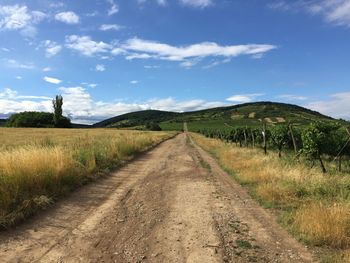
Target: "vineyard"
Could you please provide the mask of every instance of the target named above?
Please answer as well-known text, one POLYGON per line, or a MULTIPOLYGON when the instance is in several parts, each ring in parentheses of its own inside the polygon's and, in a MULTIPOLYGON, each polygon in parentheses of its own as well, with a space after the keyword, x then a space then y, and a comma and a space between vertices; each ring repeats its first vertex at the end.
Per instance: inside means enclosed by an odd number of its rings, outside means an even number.
POLYGON ((342 126, 340 124, 327 122, 314 122, 307 126, 295 127, 291 124, 286 125, 284 124, 268 127, 264 123, 261 128, 244 127, 232 127, 224 129, 200 129, 198 132, 210 138, 220 139, 229 143, 234 143, 238 146, 242 147, 261 148, 266 155, 270 151, 277 151, 280 158, 284 154, 299 162, 302 161, 308 164, 312 167, 318 162, 323 174, 328 172, 329 168, 341 172, 349 172, 350 164, 349 165, 350 155, 350 129, 342 126))
POLYGON ((350 197, 349 192, 350 176, 350 132, 348 128, 335 123, 325 122, 315 122, 305 126, 297 126, 281 124, 273 126, 261 125, 261 128, 245 127, 230 127, 230 129, 202 129, 192 135, 197 144, 212 154, 224 169, 230 173, 238 182, 246 187, 251 195, 259 201, 264 207, 271 208, 278 214, 280 223, 298 239, 303 240, 305 244, 312 246, 316 249, 324 262, 347 262, 350 258, 350 226, 349 222, 350 210, 350 197))

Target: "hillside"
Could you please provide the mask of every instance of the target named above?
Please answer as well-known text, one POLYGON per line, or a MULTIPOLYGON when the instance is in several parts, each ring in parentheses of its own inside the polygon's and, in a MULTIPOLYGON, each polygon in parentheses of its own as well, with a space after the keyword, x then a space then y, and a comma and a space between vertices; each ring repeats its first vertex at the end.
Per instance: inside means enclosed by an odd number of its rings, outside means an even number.
POLYGON ((225 107, 221 107, 190 112, 178 113, 153 110, 149 110, 130 113, 111 118, 95 124, 92 127, 105 127, 128 128, 140 128, 148 122, 154 122, 159 123, 163 130, 178 130, 182 128, 182 123, 187 121, 189 129, 195 131, 202 128, 228 128, 231 126, 260 126, 263 120, 269 125, 275 125, 281 123, 286 123, 290 122, 296 125, 304 125, 316 120, 327 121, 336 121, 332 118, 324 115, 318 112, 295 105, 282 103, 268 102, 257 102, 253 103, 248 103, 225 107))

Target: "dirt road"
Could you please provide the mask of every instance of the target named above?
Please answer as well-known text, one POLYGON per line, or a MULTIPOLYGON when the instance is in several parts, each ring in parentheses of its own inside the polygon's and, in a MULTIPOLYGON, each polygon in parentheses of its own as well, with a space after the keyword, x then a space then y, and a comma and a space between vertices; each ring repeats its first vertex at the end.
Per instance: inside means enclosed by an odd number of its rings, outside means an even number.
POLYGON ((187 134, 183 133, 172 139, 165 142, 135 160, 105 179, 82 188, 64 200, 14 230, 0 233, 0 262, 7 262, 201 262, 313 262, 311 254, 300 244, 288 235, 275 221, 274 217, 255 203, 241 187, 234 182, 218 165, 213 158, 193 144, 187 134))

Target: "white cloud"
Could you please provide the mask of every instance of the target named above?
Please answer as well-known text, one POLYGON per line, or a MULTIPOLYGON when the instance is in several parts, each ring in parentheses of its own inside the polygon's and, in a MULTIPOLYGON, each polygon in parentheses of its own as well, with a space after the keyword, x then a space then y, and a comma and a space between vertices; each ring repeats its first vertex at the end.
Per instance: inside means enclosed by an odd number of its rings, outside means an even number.
POLYGON ((58 13, 55 15, 55 19, 61 22, 68 24, 78 24, 80 20, 79 16, 75 13, 71 11, 69 11, 65 12, 58 13))
POLYGON ((306 100, 307 98, 308 97, 298 95, 288 94, 283 94, 276 97, 276 98, 288 100, 306 100))
POLYGON ((157 69, 161 67, 157 65, 156 65, 145 65, 144 68, 147 69, 157 69))
POLYGON ((102 72, 106 70, 105 66, 102 64, 98 64, 97 66, 96 64, 95 70, 99 72, 102 72))
POLYGON ((16 76, 17 81, 18 80, 22 80, 22 76, 16 76))
POLYGON ((157 0, 157 3, 160 5, 165 6, 167 4, 167 0, 157 0))
POLYGON ((5 60, 5 65, 10 68, 25 69, 34 69, 35 67, 33 63, 22 63, 17 61, 17 60, 12 59, 9 59, 5 60))
POLYGON ((181 3, 185 5, 194 7, 203 8, 207 7, 213 4, 213 1, 211 0, 180 0, 181 3))
POLYGON ((182 62, 184 66, 190 66, 190 64, 196 64, 200 59, 212 56, 215 57, 223 57, 230 58, 242 55, 251 55, 263 54, 277 48, 276 46, 267 44, 253 44, 241 45, 221 46, 212 42, 202 42, 202 43, 185 46, 174 46, 154 41, 145 40, 137 38, 133 38, 126 41, 121 47, 121 48, 130 53, 126 57, 126 59, 148 59, 152 58, 157 59, 182 62), (192 59, 199 59, 195 61, 192 59))
POLYGON ((27 6, 14 5, 12 6, 0 6, 0 29, 15 30, 22 29, 26 27, 30 22, 32 18, 27 7, 27 6))
POLYGON ((58 44, 55 42, 48 40, 44 40, 42 44, 45 48, 46 53, 46 57, 50 58, 51 57, 55 56, 57 54, 62 50, 62 46, 58 44))
POLYGON ((114 30, 117 31, 123 28, 122 26, 115 24, 102 24, 99 29, 102 31, 114 30))
POLYGON ((50 67, 45 67, 41 70, 44 72, 48 72, 52 70, 50 67))
POLYGON ((45 81, 52 84, 60 84, 62 81, 56 78, 50 77, 45 76, 43 79, 45 81))
POLYGON ((244 103, 251 102, 257 99, 257 97, 263 96, 265 94, 259 93, 253 93, 251 94, 242 94, 234 95, 226 99, 228 101, 236 103, 244 103))
POLYGON ((108 52, 112 49, 112 45, 102 42, 103 41, 98 42, 92 41, 90 36, 83 36, 71 35, 66 37, 66 46, 67 48, 75 50, 86 56, 93 56, 100 53, 104 53, 108 52))
POLYGON ((315 101, 307 104, 306 107, 320 112, 327 115, 339 118, 343 118, 349 120, 350 120, 350 92, 345 92, 341 93, 337 93, 330 95, 330 96, 328 100, 319 101, 315 101))
POLYGON ((131 82, 129 83, 134 85, 139 83, 139 81, 137 80, 136 80, 129 81, 131 82))
POLYGON ((103 57, 101 53, 108 53, 114 56, 119 55, 124 55, 126 60, 143 59, 153 59, 180 62, 180 66, 188 68, 197 64, 202 60, 208 57, 213 57, 217 58, 221 57, 225 58, 221 62, 217 62, 211 65, 212 66, 224 63, 228 63, 232 58, 243 55, 250 56, 257 56, 262 57, 262 55, 278 47, 268 44, 256 44, 236 45, 222 46, 212 42, 205 42, 184 46, 173 46, 168 44, 136 38, 129 39, 121 43, 115 41, 111 43, 99 42, 92 40, 90 36, 83 36, 71 35, 66 37, 66 47, 77 51, 86 56, 93 56, 100 55, 100 58, 104 57, 109 58, 109 57, 105 55, 103 57))
POLYGON ((15 91, 9 88, 5 88, 4 90, 0 92, 0 99, 12 99, 16 97, 17 95, 17 91, 15 91))
POLYGON ((336 25, 350 27, 350 0, 317 0, 311 1, 307 0, 291 1, 282 0, 278 0, 269 4, 268 6, 273 9, 279 9, 279 10, 295 12, 304 11, 312 15, 321 15, 327 23, 331 23, 336 25))
POLYGON ((39 23, 48 16, 42 12, 38 11, 30 11, 27 6, 23 5, 19 5, 8 5, 6 6, 0 5, 0 30, 20 30, 21 34, 27 37, 34 37, 37 32, 35 25, 39 23))
MULTIPOLYGON (((198 99, 183 101, 179 101, 171 97, 162 99, 154 99, 139 103, 113 102, 95 101, 84 87, 77 87, 60 87, 59 90, 63 97, 64 101, 63 111, 65 115, 70 117, 74 122, 87 123, 93 123, 114 116, 130 112, 142 110, 153 109, 180 112, 198 110, 213 107, 224 106, 228 104, 221 102, 210 102, 198 99)), ((18 96, 17 92, 9 89, 0 93, 0 115, 24 111, 34 110, 37 111, 52 111, 51 100, 49 97, 43 96, 18 96)))
POLYGON ((108 11, 108 16, 114 15, 115 14, 119 12, 119 8, 117 4, 112 0, 107 0, 107 1, 111 6, 109 10, 108 11))
POLYGON ((20 95, 22 96, 18 96, 18 92, 9 88, 5 88, 6 89, 2 89, 4 90, 0 92, 0 100, 3 99, 51 99, 50 97, 42 96, 33 96, 31 95, 29 96, 25 95, 27 96, 20 95))
MULTIPOLYGON (((155 1, 158 5, 165 6, 167 4, 167 0, 155 0, 155 1)), ((148 1, 146 0, 137 0, 138 4, 140 4, 140 5, 145 3, 146 2, 148 1)))

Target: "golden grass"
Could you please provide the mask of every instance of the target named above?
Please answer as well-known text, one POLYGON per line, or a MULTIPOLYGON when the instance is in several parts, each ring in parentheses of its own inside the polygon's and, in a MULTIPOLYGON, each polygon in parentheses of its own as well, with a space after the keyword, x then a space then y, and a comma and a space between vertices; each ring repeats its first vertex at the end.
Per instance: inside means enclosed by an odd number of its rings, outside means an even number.
POLYGON ((224 168, 232 173, 239 183, 247 186, 256 198, 269 207, 277 208, 282 211, 281 218, 283 224, 301 238, 311 244, 328 246, 335 249, 350 249, 350 176, 345 174, 339 174, 325 175, 316 168, 312 169, 287 157, 281 161, 275 154, 264 155, 261 149, 242 148, 214 139, 210 139, 197 134, 191 134, 199 146, 213 154, 224 168))
POLYGON ((311 204, 305 205, 297 210, 294 219, 294 224, 307 240, 311 240, 313 244, 318 245, 326 244, 333 247, 342 248, 348 248, 350 245, 350 209, 349 204, 336 203, 332 204, 327 204, 312 202, 311 204))
POLYGON ((88 130, 70 129, 16 129, 0 128, 0 226, 7 226, 31 214, 35 209, 82 184, 94 178, 98 172, 109 170, 131 158, 134 154, 142 151, 172 136, 174 133, 157 132, 123 131, 112 129, 92 129, 88 130))

